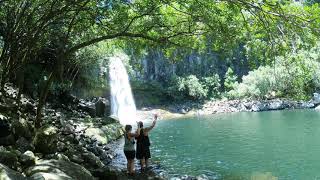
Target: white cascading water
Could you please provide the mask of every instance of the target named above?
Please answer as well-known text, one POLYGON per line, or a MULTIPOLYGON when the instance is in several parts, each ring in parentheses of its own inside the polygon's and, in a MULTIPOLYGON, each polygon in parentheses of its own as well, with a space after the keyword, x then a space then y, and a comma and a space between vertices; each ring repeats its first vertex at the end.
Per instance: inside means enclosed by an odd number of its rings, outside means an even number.
POLYGON ((131 87, 129 83, 129 77, 121 58, 116 56, 110 58, 109 71, 110 89, 111 95, 110 93, 111 107, 111 115, 114 116, 118 117, 119 120, 122 125, 130 124, 131 125, 135 125, 137 120, 136 109, 135 103, 133 97, 131 87))

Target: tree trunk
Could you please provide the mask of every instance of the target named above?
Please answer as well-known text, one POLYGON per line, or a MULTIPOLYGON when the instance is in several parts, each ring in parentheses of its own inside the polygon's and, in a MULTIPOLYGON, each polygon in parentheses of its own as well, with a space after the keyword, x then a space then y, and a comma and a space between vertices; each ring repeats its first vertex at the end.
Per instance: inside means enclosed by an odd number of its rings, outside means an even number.
POLYGON ((18 94, 16 99, 16 103, 18 106, 17 111, 19 110, 21 103, 21 96, 23 91, 24 85, 24 67, 21 67, 21 68, 17 70, 16 80, 18 85, 18 94))
POLYGON ((42 110, 45 104, 48 92, 49 92, 49 90, 54 78, 54 72, 51 72, 47 81, 46 81, 45 85, 42 89, 40 94, 39 101, 37 107, 36 118, 34 124, 36 129, 41 127, 42 119, 42 110))
POLYGON ((0 91, 4 93, 4 88, 5 84, 7 81, 7 69, 3 69, 3 71, 1 75, 0 90, 0 91))

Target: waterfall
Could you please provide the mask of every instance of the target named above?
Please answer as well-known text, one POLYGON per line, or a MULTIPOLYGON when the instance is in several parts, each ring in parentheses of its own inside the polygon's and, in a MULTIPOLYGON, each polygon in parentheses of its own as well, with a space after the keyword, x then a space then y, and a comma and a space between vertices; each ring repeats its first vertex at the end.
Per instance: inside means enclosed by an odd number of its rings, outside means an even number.
POLYGON ((110 88, 111 94, 110 92, 111 110, 111 115, 114 116, 118 117, 121 124, 124 125, 128 124, 133 125, 135 125, 137 120, 136 109, 135 103, 133 97, 131 87, 129 83, 129 79, 128 74, 122 61, 122 58, 120 57, 115 56, 110 58, 109 71, 110 88))

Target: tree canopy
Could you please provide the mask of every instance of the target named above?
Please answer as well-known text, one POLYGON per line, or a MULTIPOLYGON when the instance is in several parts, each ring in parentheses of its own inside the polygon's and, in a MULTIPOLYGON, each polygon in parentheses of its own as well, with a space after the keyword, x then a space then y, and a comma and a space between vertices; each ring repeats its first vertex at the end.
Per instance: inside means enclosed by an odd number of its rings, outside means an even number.
POLYGON ((160 43, 169 56, 176 51, 177 47, 181 47, 180 53, 185 53, 192 50, 201 50, 207 48, 226 51, 235 44, 244 41, 248 41, 248 48, 254 48, 260 43, 265 56, 272 56, 292 48, 298 49, 307 45, 299 42, 309 41, 312 45, 316 40, 315 36, 319 33, 320 13, 318 2, 305 3, 301 2, 293 2, 289 0, 94 0, 63 0, 59 1, 53 0, 0 0, 0 41, 1 87, 12 78, 18 82, 19 89, 22 89, 24 70, 27 64, 34 63, 43 65, 48 73, 45 79, 45 84, 39 98, 38 115, 37 121, 40 122, 41 110, 44 104, 50 85, 54 79, 62 79, 66 69, 74 68, 79 61, 73 61, 71 57, 82 49, 102 41, 117 40, 117 45, 123 44, 138 48, 160 43))

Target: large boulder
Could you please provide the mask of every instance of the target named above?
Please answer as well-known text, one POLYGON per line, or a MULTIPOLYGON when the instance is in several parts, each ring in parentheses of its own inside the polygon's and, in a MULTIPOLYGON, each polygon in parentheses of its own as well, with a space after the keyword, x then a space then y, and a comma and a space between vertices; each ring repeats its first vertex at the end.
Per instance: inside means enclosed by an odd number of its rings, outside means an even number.
POLYGON ((103 98, 100 97, 95 104, 96 114, 97 117, 106 117, 104 116, 109 115, 110 108, 109 103, 107 99, 103 98))
POLYGON ((268 110, 268 108, 266 103, 260 102, 258 102, 258 101, 254 103, 251 108, 251 111, 255 112, 264 111, 268 110))
POLYGON ((122 125, 118 123, 110 123, 110 124, 99 126, 101 127, 93 127, 93 126, 85 130, 85 131, 84 135, 89 138, 102 144, 106 144, 111 141, 117 139, 123 135, 122 125))
POLYGON ((85 130, 85 136, 90 137, 88 138, 94 139, 103 144, 107 144, 108 140, 107 135, 108 134, 101 129, 97 127, 92 127, 85 130))
POLYGON ((34 153, 31 151, 27 151, 21 155, 20 160, 21 164, 26 167, 29 167, 35 165, 36 159, 34 153))
POLYGON ((96 115, 95 103, 83 100, 80 100, 79 104, 78 105, 78 109, 79 109, 88 113, 91 117, 95 117, 96 115))
POLYGON ((86 152, 82 154, 82 158, 84 159, 84 163, 88 164, 87 165, 87 167, 98 168, 102 168, 104 165, 101 161, 96 155, 91 152, 86 152))
POLYGON ((268 110, 281 110, 287 108, 288 108, 288 104, 287 104, 280 100, 275 100, 271 101, 268 105, 268 110))
POLYGON ((6 166, 2 164, 0 164, 0 180, 25 180, 26 178, 21 174, 13 170, 12 170, 6 166))
POLYGON ((40 152, 46 154, 48 154, 55 153, 57 149, 57 139, 58 141, 57 134, 57 128, 53 126, 44 126, 37 131, 34 139, 33 142, 36 152, 40 152))
POLYGON ((94 180, 94 178, 88 170, 81 166, 77 164, 70 162, 62 160, 40 160, 39 162, 38 160, 36 165, 27 169, 25 173, 29 178, 31 180, 83 180, 94 180))

